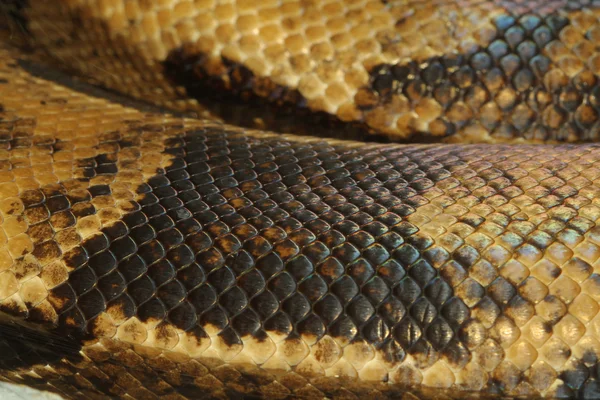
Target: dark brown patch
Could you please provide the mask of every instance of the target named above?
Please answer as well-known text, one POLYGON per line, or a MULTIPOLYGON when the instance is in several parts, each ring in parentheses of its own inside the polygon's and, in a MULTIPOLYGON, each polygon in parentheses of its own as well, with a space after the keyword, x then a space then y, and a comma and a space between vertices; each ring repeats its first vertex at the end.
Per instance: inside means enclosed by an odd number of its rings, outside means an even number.
POLYGON ((49 302, 56 308, 57 313, 61 313, 70 309, 74 305, 76 301, 76 297, 75 293, 71 287, 68 283, 64 283, 52 289, 48 298, 49 302))
MULTIPOLYGON (((409 224, 399 224, 401 208, 377 205, 378 201, 390 202, 390 193, 373 191, 368 195, 358 190, 348 191, 350 179, 364 183, 378 175, 383 182, 404 179, 424 194, 432 185, 420 174, 403 168, 406 156, 418 164, 422 155, 415 149, 397 149, 389 153, 365 149, 333 148, 325 143, 291 143, 275 139, 261 140, 217 130, 190 132, 183 138, 169 139, 169 146, 179 149, 171 165, 137 190, 143 196, 131 208, 138 210, 125 215, 122 222, 102 229, 102 233, 90 238, 63 257, 67 266, 74 269, 67 283, 53 290, 53 300, 78 330, 104 309, 114 312, 117 299, 133 301, 131 312, 141 319, 168 322, 185 331, 208 323, 222 330, 219 335, 228 345, 241 344, 240 338, 248 334, 260 340, 266 338, 265 330, 276 330, 292 338, 304 333, 320 338, 326 334, 354 341, 364 340, 380 348, 417 354, 440 351, 454 364, 462 364, 468 351, 458 341, 457 331, 469 318, 469 311, 430 263, 438 258, 423 258, 418 248, 426 249, 432 244, 424 238, 415 240, 419 230, 409 224), (307 197, 302 185, 317 183, 324 172, 333 182, 330 190, 314 189, 328 200, 343 194, 354 204, 334 201, 328 205, 317 195, 307 197), (394 174, 363 161, 376 154, 388 163, 400 161, 394 174), (66 286, 75 292, 77 308, 71 308, 66 286), (265 186, 250 185, 257 176, 265 186), (222 154, 237 154, 235 159, 222 154)), ((396 197, 395 205, 409 197, 403 185, 391 194, 396 197)), ((70 197, 73 211, 88 200, 70 197)), ((450 175, 435 171, 430 177, 439 181, 450 175)), ((426 201, 410 197, 410 203, 416 206, 426 201)), ((468 268, 470 257, 465 253, 463 262, 468 268)), ((91 196, 105 192, 99 186, 91 196)))
POLYGON ((23 192, 20 196, 20 197, 26 209, 27 208, 32 207, 36 205, 41 204, 44 200, 44 196, 42 192, 38 190, 30 190, 23 192))
POLYGON ((298 91, 274 84, 267 78, 258 78, 244 66, 223 58, 222 63, 225 69, 216 75, 207 69, 207 60, 204 54, 188 54, 186 49, 177 49, 172 52, 164 63, 165 73, 174 83, 185 88, 188 96, 196 99, 206 107, 229 123, 242 127, 266 129, 278 132, 347 139, 389 142, 387 138, 370 131, 361 121, 345 122, 330 114, 310 110, 306 105, 306 101, 298 91))
POLYGON ((40 243, 46 241, 53 236, 54 232, 49 222, 45 221, 29 227, 28 232, 27 232, 34 243, 40 243))
POLYGON ((22 307, 22 306, 12 299, 11 299, 0 306, 0 311, 14 317, 21 318, 27 317, 28 313, 27 309, 22 307))
POLYGON ((35 244, 32 254, 34 256, 39 260, 42 265, 52 261, 56 260, 60 257, 62 253, 57 243, 53 240, 50 240, 39 244, 35 244))
POLYGON ((118 158, 117 154, 120 149, 126 148, 131 146, 131 144, 126 142, 121 143, 121 136, 118 131, 111 135, 103 135, 100 139, 104 150, 106 146, 111 144, 115 146, 115 153, 104 153, 92 158, 77 160, 77 165, 81 170, 83 178, 89 179, 101 176, 115 176, 118 172, 118 158))
POLYGON ((32 276, 36 275, 40 272, 40 268, 38 264, 27 259, 21 258, 23 259, 16 260, 12 269, 13 269, 16 278, 20 281, 28 276, 32 276))
MULTIPOLYGON (((374 117, 382 106, 390 103, 395 95, 404 95, 414 107, 422 98, 432 98, 443 107, 441 116, 429 125, 429 131, 422 132, 413 126, 409 135, 441 137, 453 136, 472 126, 482 129, 494 137, 502 140, 520 138, 539 140, 572 141, 595 141, 600 134, 597 125, 600 106, 595 99, 600 90, 597 80, 586 69, 571 80, 561 74, 544 51, 545 46, 553 40, 559 40, 560 31, 571 22, 555 11, 542 17, 534 14, 522 14, 502 15, 495 18, 496 36, 486 48, 479 48, 468 54, 445 55, 422 62, 415 61, 405 64, 377 66, 370 71, 370 85, 359 91, 354 100, 365 113, 365 119, 369 122, 371 111, 374 117), (491 111, 490 105, 497 107, 499 112, 491 111), (487 112, 482 108, 486 104, 487 112)), ((517 10, 525 4, 507 1, 507 9, 517 10)))
POLYGON ((65 229, 73 226, 77 223, 74 215, 70 210, 66 210, 53 214, 50 218, 50 223, 54 229, 58 230, 59 229, 65 229))
POLYGON ((36 365, 51 365, 63 359, 76 363, 82 359, 79 353, 81 345, 78 341, 68 338, 32 329, 9 322, 3 322, 0 326, 0 370, 7 371, 14 370, 20 368, 30 368, 36 365))

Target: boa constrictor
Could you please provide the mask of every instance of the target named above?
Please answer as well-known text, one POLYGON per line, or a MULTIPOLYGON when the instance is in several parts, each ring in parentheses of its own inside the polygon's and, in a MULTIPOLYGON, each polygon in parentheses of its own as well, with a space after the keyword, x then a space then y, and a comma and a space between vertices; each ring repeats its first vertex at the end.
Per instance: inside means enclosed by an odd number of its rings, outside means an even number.
POLYGON ((0 285, 0 378, 75 398, 173 399, 198 398, 491 398, 499 396, 531 398, 600 398, 600 148, 595 144, 600 134, 600 0, 3 0, 0 9, 0 285))

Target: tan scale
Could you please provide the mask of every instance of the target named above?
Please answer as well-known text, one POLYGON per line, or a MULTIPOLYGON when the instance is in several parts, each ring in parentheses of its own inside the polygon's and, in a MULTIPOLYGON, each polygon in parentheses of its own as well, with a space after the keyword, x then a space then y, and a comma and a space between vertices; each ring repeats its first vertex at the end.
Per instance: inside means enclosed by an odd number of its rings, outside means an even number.
MULTIPOLYGON (((497 0, 486 2, 475 1, 401 0, 387 4, 378 0, 309 2, 295 1, 262 2, 226 1, 195 2, 184 0, 145 3, 137 0, 124 0, 109 2, 93 0, 62 0, 58 6, 37 0, 27 12, 31 30, 39 43, 47 47, 58 62, 100 82, 107 87, 178 110, 194 110, 205 116, 211 114, 194 101, 181 96, 183 88, 174 88, 165 75, 161 64, 175 50, 183 48, 186 54, 206 57, 203 63, 210 75, 228 81, 223 60, 245 66, 268 87, 272 85, 297 90, 313 112, 325 112, 341 120, 364 123, 371 130, 401 140, 417 133, 446 136, 446 122, 463 125, 473 118, 472 104, 460 101, 447 108, 431 97, 414 100, 411 94, 394 93, 390 101, 371 108, 367 99, 373 95, 369 74, 376 65, 402 65, 412 61, 422 62, 460 52, 472 53, 489 45, 496 35, 494 18, 512 12, 518 15, 536 10, 543 17, 556 13, 567 15, 574 22, 562 30, 558 38, 545 45, 545 52, 554 64, 544 80, 551 87, 563 87, 566 79, 593 72, 597 56, 590 41, 598 24, 598 9, 563 11, 564 3, 559 1, 543 5, 497 0), (121 49, 125 57, 119 59, 109 49, 113 46, 121 49), (82 20, 86 31, 82 31, 72 17, 82 20)), ((533 111, 524 103, 518 106, 514 117, 496 107, 513 102, 517 94, 512 87, 508 87, 491 100, 485 90, 476 95, 484 117, 499 122, 504 118, 512 118, 516 127, 532 117, 533 111)), ((484 141, 503 141, 502 135, 494 133, 484 124, 474 122, 468 124, 449 140, 484 141)), ((543 111, 545 124, 557 128, 565 121, 564 115, 550 105, 543 111)), ((595 121, 594 111, 581 105, 577 115, 595 121)), ((488 90, 495 91, 493 81, 487 80, 488 90)))
MULTIPOLYGON (((271 331, 263 342, 244 336, 242 345, 230 346, 217 335, 219 329, 203 326, 210 338, 200 340, 166 323, 123 318, 122 310, 109 309, 95 321, 94 338, 82 347, 80 364, 34 365, 29 369, 6 372, 3 378, 21 383, 29 375, 53 390, 63 391, 52 379, 63 374, 75 374, 79 395, 94 387, 86 368, 116 381, 115 395, 140 398, 164 387, 177 387, 177 378, 167 374, 176 365, 181 376, 192 376, 198 386, 224 388, 245 370, 268 375, 260 392, 325 397, 328 385, 346 385, 345 377, 384 395, 389 384, 422 385, 426 399, 428 388, 482 390, 490 378, 502 383, 509 394, 553 396, 561 389, 560 373, 571 371, 590 352, 598 353, 600 289, 597 272, 600 247, 596 225, 600 212, 597 202, 600 153, 594 146, 538 152, 533 146, 487 148, 465 147, 461 165, 451 170, 450 178, 420 194, 429 204, 417 208, 405 221, 417 227, 419 239, 432 239, 433 266, 442 274, 448 270, 458 297, 470 308, 473 317, 467 337, 470 358, 464 367, 444 358, 424 361, 410 354, 401 362, 390 364, 372 344, 325 336, 317 341, 311 336, 291 339, 271 331), (450 254, 461 251, 478 256, 479 263, 459 277, 450 254), (516 287, 522 299, 513 296, 509 304, 499 305, 490 296, 510 290, 509 285, 516 287), (142 387, 141 367, 127 370, 128 364, 147 367, 157 380, 153 387, 142 387), (458 221, 462 218, 482 218, 477 229, 458 221), (544 252, 530 244, 551 240, 544 252), (489 291, 480 297, 474 287, 487 286, 489 291), (556 196, 560 190, 569 195, 563 201, 556 196), (518 381, 517 374, 523 373, 527 380, 518 381)), ((19 57, 15 50, 3 47, 1 68, 3 119, 20 124, 26 138, 40 145, 4 150, 0 216, 0 304, 10 310, 39 310, 46 319, 37 329, 49 333, 47 323, 56 322, 55 305, 47 300, 48 291, 68 279, 69 268, 63 255, 131 211, 131 201, 136 199, 133 187, 156 175, 156 170, 170 166, 170 157, 164 154, 163 140, 188 128, 221 127, 211 123, 147 113, 75 91, 7 64, 19 57), (75 219, 67 227, 41 206, 26 208, 22 203, 34 189, 63 190, 74 195, 98 184, 109 184, 113 194, 88 201, 96 209, 93 215, 75 219), (82 181, 77 161, 112 152, 117 152, 119 170, 114 176, 82 181), (123 149, 114 147, 112 136, 102 137, 116 130, 120 137, 130 135, 139 138, 139 144, 123 149), (51 107, 38 107, 39 102, 60 99, 51 107), (159 133, 144 130, 145 125, 164 128, 159 133), (49 143, 65 143, 64 147, 50 151, 49 143)), ((92 17, 104 17, 112 29, 124 29, 127 12, 141 21, 130 37, 149 38, 147 46, 158 59, 165 56, 168 42, 158 26, 185 18, 199 9, 182 2, 176 8, 169 2, 159 3, 172 13, 143 10, 152 4, 141 1, 138 8, 117 2, 115 6, 89 8, 92 17)), ((380 12, 380 3, 351 8, 347 19, 355 26, 351 32, 357 48, 369 48, 369 31, 361 24, 367 14, 380 12)), ((235 7, 216 6, 214 33, 216 42, 227 42, 234 36, 227 27, 234 19, 235 7)), ((335 109, 337 95, 315 85, 322 106, 335 109)), ((556 61, 566 75, 578 73, 578 64, 565 56, 556 61)), ((272 21, 280 13, 257 10, 246 5, 261 20, 272 21)), ((324 34, 318 26, 303 31, 308 40, 321 40, 324 34)), ((281 245, 281 257, 292 257, 298 252, 292 247, 281 245)), ((417 9, 428 22, 432 9, 417 9)), ((330 6, 325 12, 340 13, 340 7, 330 6)), ((261 33, 270 37, 278 29, 270 28, 261 33)), ((394 11, 413 15, 412 7, 394 11)), ((290 22, 290 30, 307 22, 290 22)), ((267 67, 256 62, 257 74, 267 67)), ((403 56, 418 60, 419 52, 403 56)), ((259 138, 274 137, 252 131, 259 138)), ((416 17, 407 24, 422 23, 416 17)), ((436 31, 436 26, 418 26, 436 31)), ((243 393, 244 385, 235 388, 243 393)))

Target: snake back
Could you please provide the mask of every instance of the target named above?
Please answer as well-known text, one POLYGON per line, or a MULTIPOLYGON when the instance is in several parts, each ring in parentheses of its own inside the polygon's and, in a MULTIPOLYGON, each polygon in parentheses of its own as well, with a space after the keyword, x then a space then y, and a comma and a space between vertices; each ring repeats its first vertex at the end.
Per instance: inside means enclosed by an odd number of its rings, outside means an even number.
POLYGON ((555 143, 593 141, 597 135, 596 39, 600 12, 595 1, 420 1, 246 2, 30 0, 6 2, 3 9, 14 31, 1 31, 0 57, 0 378, 77 398, 365 398, 493 398, 500 395, 530 398, 600 397, 600 315, 600 147, 593 143, 555 143), (396 141, 433 140, 463 143, 378 143, 272 133, 255 126, 286 130, 300 118, 325 123, 320 129, 331 137, 361 131, 361 137, 396 141), (258 105, 274 112, 260 121, 241 115, 258 105), (225 100, 239 99, 234 112, 225 100))

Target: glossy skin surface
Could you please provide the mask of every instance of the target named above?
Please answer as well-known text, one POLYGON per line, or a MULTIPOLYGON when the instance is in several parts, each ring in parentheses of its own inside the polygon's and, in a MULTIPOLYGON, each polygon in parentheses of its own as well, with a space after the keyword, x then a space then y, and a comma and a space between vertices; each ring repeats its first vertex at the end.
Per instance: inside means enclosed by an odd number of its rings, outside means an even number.
MULTIPOLYGON (((310 110, 394 139, 456 142, 567 141, 596 141, 599 109, 597 73, 600 57, 595 47, 600 31, 600 8, 592 0, 512 1, 493 0, 421 1, 406 0, 292 1, 199 1, 177 0, 153 1, 88 1, 61 1, 58 5, 34 0, 24 19, 35 22, 27 26, 39 45, 44 46, 60 63, 123 93, 175 109, 198 110, 197 105, 181 99, 182 90, 202 100, 209 94, 230 92, 276 105, 276 109, 310 110), (169 80, 175 80, 181 88, 175 89, 169 80)), ((278 128, 279 111, 265 122, 270 128, 278 128)), ((296 133, 302 117, 283 127, 296 133)))
MULTIPOLYGON (((5 40, 0 65, 0 308, 4 319, 0 327, 2 377, 78 397, 109 395, 126 398, 259 396, 266 397, 487 397, 492 395, 595 398, 599 395, 600 281, 597 264, 600 257, 600 148, 594 144, 533 145, 529 144, 373 144, 277 134, 169 115, 120 98, 39 70, 40 55, 20 53, 5 40)), ((165 0, 161 2, 31 2, 28 7, 11 10, 33 41, 51 54, 49 61, 92 76, 106 86, 179 110, 200 109, 167 77, 182 67, 233 93, 287 103, 300 102, 312 112, 323 112, 341 120, 349 119, 397 139, 419 134, 438 136, 438 123, 453 129, 446 140, 499 141, 559 139, 565 128, 575 133, 565 139, 593 139, 595 107, 595 76, 587 69, 595 57, 586 55, 587 68, 566 55, 552 59, 560 45, 580 55, 595 30, 595 4, 556 1, 536 8, 536 16, 528 14, 522 2, 434 2, 287 4, 259 7, 165 0), (262 69, 234 48, 254 39, 247 31, 270 32, 265 40, 290 41, 299 25, 305 31, 297 52, 311 56, 308 70, 278 75, 273 68, 262 69), (408 43, 412 31, 441 35, 435 27, 452 30, 443 46, 424 33, 420 47, 382 45, 391 26, 408 43), (522 85, 531 68, 514 56, 550 59, 544 74, 522 85), (344 58, 339 13, 353 37, 351 59, 344 58), (365 81, 340 74, 333 57, 366 73, 365 81), (302 82, 312 76, 332 79, 312 97, 302 82), (362 40, 361 20, 376 23, 362 40), (493 129, 473 136, 474 129, 495 121, 493 129), (437 53, 447 49, 466 51, 457 57, 437 53), (510 124, 521 139, 502 134, 510 124), (339 78, 344 81, 346 98, 337 93, 339 78), (572 33, 585 25, 586 40, 572 33), (58 26, 50 23, 50 15, 63 16, 58 26), (456 23, 438 27, 439 18, 456 23), (412 123, 399 125, 406 112, 412 123)), ((282 65, 297 65, 294 47, 289 44, 282 65)), ((269 62, 270 46, 261 43, 262 56, 269 62)))

